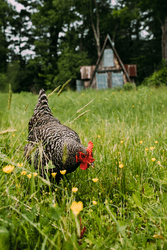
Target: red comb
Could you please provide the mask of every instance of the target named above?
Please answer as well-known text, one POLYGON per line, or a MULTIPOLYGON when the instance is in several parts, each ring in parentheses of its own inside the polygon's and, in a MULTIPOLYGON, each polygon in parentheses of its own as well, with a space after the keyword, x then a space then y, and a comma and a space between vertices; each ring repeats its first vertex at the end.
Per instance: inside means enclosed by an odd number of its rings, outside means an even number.
POLYGON ((78 152, 79 155, 76 155, 76 162, 81 162, 80 167, 82 170, 86 170, 89 166, 88 163, 90 163, 94 162, 95 159, 92 156, 93 143, 90 141, 88 144, 88 146, 86 150, 87 152, 87 154, 85 154, 82 152, 78 152))

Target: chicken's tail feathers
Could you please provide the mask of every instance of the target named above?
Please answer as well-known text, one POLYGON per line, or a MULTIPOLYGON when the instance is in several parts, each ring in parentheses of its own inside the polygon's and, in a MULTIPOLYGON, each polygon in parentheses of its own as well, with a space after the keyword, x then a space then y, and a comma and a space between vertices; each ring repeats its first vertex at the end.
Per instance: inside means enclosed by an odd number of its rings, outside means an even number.
POLYGON ((48 105, 48 100, 44 89, 42 88, 39 93, 38 101, 36 105, 36 107, 34 111, 34 115, 35 114, 40 111, 45 111, 49 113, 51 113, 51 111, 48 105))

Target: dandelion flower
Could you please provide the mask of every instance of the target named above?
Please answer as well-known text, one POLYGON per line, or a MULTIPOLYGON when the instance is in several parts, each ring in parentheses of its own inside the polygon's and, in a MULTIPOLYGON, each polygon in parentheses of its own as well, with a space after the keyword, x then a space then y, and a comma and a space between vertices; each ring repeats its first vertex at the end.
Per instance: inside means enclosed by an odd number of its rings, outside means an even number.
POLYGON ((26 175, 27 171, 23 170, 21 173, 21 175, 26 175))
POLYGON ((11 135, 14 137, 15 137, 15 134, 11 135))
POLYGON ((111 93, 114 94, 114 93, 115 92, 111 93))
POLYGON ((142 140, 138 142, 141 144, 144 142, 142 140))
POLYGON ((153 158, 150 160, 155 161, 156 161, 156 158, 153 158))
POLYGON ((62 175, 66 174, 66 171, 68 170, 60 170, 60 172, 62 175))
POLYGON ((122 144, 125 142, 122 140, 121 143, 122 144))
POLYGON ((99 138, 102 136, 98 135, 98 139, 99 138))
POLYGON ((74 201, 70 207, 74 214, 77 215, 81 212, 80 211, 84 210, 83 209, 83 204, 80 200, 79 202, 74 201))
POLYGON ((72 192, 76 193, 78 190, 78 188, 77 187, 73 187, 72 190, 72 192))
POLYGON ((30 174, 29 174, 27 176, 30 180, 32 175, 30 174))
POLYGON ((134 105, 131 106, 134 107, 134 105))
POLYGON ((87 121, 87 119, 84 120, 87 121))
POLYGON ((17 163, 18 168, 19 167, 22 167, 23 165, 23 163, 17 163))
POLYGON ((98 178, 93 178, 92 180, 93 182, 97 182, 98 180, 98 178))
POLYGON ((148 148, 145 148, 145 151, 148 151, 148 148))
POLYGON ((38 174, 37 173, 33 173, 33 174, 35 178, 38 174))
POLYGON ((155 149, 155 147, 150 147, 150 151, 151 150, 155 149))
POLYGON ((4 173, 11 173, 13 171, 14 167, 15 166, 9 165, 8 165, 4 167, 3 170, 4 173))
POLYGON ((159 141, 155 141, 155 144, 159 143, 157 142, 159 141))
POLYGON ((55 172, 54 172, 50 174, 53 176, 51 177, 56 178, 54 177, 58 174, 55 172))
POLYGON ((92 201, 93 205, 97 205, 97 202, 94 200, 92 201))
POLYGON ((119 168, 123 168, 123 164, 119 164, 119 168))

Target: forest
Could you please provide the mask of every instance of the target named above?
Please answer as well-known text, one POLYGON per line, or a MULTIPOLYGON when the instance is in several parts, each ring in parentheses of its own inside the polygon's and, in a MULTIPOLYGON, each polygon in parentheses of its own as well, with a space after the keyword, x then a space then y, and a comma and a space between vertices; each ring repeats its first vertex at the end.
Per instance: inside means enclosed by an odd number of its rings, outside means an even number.
POLYGON ((106 35, 109 34, 121 59, 124 64, 137 64, 137 75, 136 85, 141 85, 143 81, 155 72, 163 60, 167 61, 167 7, 166 0, 117 0, 114 6, 110 0, 40 0, 36 1, 30 0, 17 0, 18 3, 22 4, 23 8, 18 12, 15 7, 6 0, 0 0, 0 92, 6 92, 10 83, 13 92, 29 91, 37 93, 42 86, 47 90, 53 89, 71 79, 70 88, 75 89, 75 80, 80 78, 80 66, 87 65, 95 65, 105 39, 106 35))

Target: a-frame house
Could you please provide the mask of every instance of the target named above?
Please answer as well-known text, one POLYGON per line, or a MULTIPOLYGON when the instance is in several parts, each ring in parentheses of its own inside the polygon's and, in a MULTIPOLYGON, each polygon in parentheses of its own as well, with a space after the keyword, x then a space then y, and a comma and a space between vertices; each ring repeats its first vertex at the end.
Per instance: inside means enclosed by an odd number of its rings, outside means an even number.
POLYGON ((123 84, 127 82, 131 82, 129 75, 122 62, 111 40, 109 35, 107 35, 102 49, 101 52, 91 76, 88 87, 100 89, 103 89, 115 87, 123 87, 123 84))

